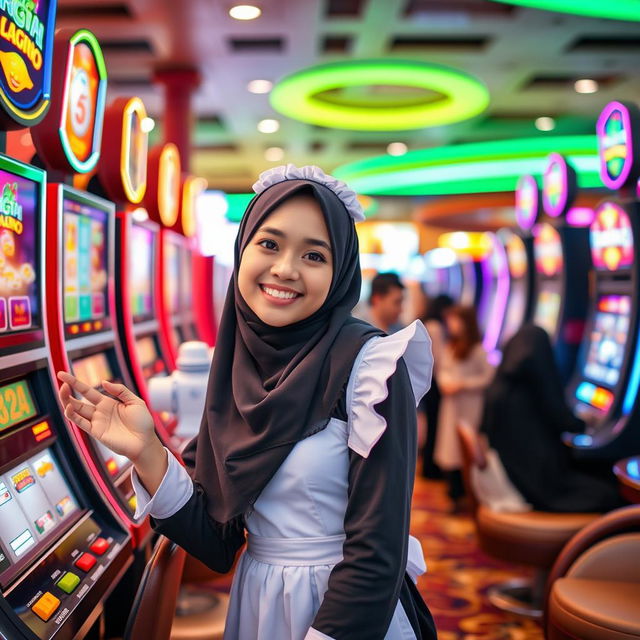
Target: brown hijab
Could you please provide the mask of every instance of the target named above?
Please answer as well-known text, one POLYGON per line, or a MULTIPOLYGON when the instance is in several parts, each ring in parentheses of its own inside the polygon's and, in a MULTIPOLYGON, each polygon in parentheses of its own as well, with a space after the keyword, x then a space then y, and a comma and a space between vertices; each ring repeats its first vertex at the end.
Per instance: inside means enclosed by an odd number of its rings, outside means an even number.
POLYGON ((316 181, 295 179, 274 184, 252 199, 244 215, 236 239, 234 269, 225 301, 209 380, 204 414, 198 436, 187 446, 183 455, 188 470, 206 496, 208 513, 217 523, 241 525, 244 514, 255 501, 297 442, 325 428, 340 398, 359 350, 368 339, 382 332, 350 315, 359 298, 361 285, 358 245, 354 222, 342 202, 332 190, 316 181), (238 269, 243 250, 268 215, 288 198, 303 193, 313 195, 322 209, 331 242, 334 272, 328 296, 321 308, 308 318, 286 327, 273 327, 262 322, 251 310, 241 296, 237 285, 238 269))

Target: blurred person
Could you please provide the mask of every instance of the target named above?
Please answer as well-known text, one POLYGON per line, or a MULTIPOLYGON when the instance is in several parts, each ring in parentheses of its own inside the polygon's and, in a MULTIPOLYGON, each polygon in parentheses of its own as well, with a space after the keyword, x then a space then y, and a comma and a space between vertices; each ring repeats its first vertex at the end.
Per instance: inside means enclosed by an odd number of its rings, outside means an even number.
POLYGON ((403 307, 405 287, 397 274, 393 272, 383 272, 376 275, 371 282, 371 291, 369 299, 369 314, 368 321, 376 327, 389 334, 396 332, 402 328, 400 321, 403 307))
POLYGON ((444 348, 439 355, 440 361, 437 367, 437 381, 441 394, 434 458, 448 482, 448 494, 453 504, 453 512, 459 512, 463 507, 464 489, 461 471, 463 463, 462 453, 457 433, 457 426, 462 421, 477 429, 482 419, 484 400, 484 392, 493 377, 494 371, 487 359, 487 355, 482 345, 475 309, 471 307, 453 306, 445 311, 444 315, 448 339, 444 348))
POLYGON ((437 382, 437 368, 441 359, 441 355, 445 348, 446 340, 446 332, 444 316, 444 312, 454 305, 454 300, 449 295, 441 294, 428 300, 422 320, 432 340, 432 350, 434 361, 434 375, 431 388, 419 405, 418 414, 418 429, 425 434, 424 445, 422 449, 422 476, 434 479, 442 477, 441 471, 434 460, 434 453, 438 422, 438 416, 441 398, 441 394, 437 382))
POLYGON ((496 450, 510 480, 535 510, 558 512, 606 512, 622 504, 613 474, 607 479, 578 468, 569 449, 560 439, 563 432, 583 432, 586 424, 571 412, 565 401, 563 387, 550 340, 546 331, 534 325, 525 325, 510 339, 505 348, 502 361, 487 392, 482 428, 488 437, 491 447, 496 450))

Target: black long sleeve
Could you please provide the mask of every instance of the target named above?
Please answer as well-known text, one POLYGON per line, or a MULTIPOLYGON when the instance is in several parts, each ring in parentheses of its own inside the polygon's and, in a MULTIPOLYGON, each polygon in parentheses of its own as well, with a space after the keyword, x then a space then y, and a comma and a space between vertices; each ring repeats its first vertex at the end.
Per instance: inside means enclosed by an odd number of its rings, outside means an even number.
POLYGON ((151 523, 155 531, 167 537, 180 546, 211 569, 220 573, 227 573, 231 568, 238 550, 243 546, 245 539, 244 527, 242 522, 228 524, 224 527, 213 521, 208 514, 206 508, 206 497, 200 487, 194 483, 194 490, 191 497, 184 506, 171 516, 165 519, 157 519, 151 518, 151 523))
POLYGON ((349 490, 345 521, 346 538, 343 549, 343 560, 334 567, 329 579, 327 592, 313 623, 313 628, 337 640, 383 640, 394 613, 405 575, 407 558, 410 512, 416 457, 416 409, 406 364, 400 359, 395 372, 387 382, 389 396, 374 409, 387 420, 387 428, 366 459, 350 451, 349 490))

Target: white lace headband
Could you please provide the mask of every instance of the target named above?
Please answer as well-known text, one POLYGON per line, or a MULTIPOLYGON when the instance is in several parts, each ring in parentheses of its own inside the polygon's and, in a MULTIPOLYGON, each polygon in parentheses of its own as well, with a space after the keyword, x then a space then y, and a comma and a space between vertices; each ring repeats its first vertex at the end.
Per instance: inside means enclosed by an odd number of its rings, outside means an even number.
POLYGON ((292 164, 288 164, 269 169, 261 173, 258 179, 253 185, 253 190, 256 194, 260 194, 272 185, 289 180, 307 180, 322 184, 334 192, 343 203, 349 214, 356 223, 365 220, 364 212, 357 198, 356 193, 349 188, 346 183, 326 174, 319 167, 310 165, 299 168, 292 164))

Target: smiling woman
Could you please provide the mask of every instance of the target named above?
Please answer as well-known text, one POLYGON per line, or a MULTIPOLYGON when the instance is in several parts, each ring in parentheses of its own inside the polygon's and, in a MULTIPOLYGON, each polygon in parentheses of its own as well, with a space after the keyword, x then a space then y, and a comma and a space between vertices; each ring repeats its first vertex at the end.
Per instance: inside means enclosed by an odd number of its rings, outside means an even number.
POLYGON ((240 293, 253 312, 267 324, 273 326, 285 326, 312 315, 325 301, 331 285, 333 273, 330 239, 321 209, 317 201, 310 195, 297 195, 285 201, 270 214, 243 251, 238 276, 238 284, 240 293))

